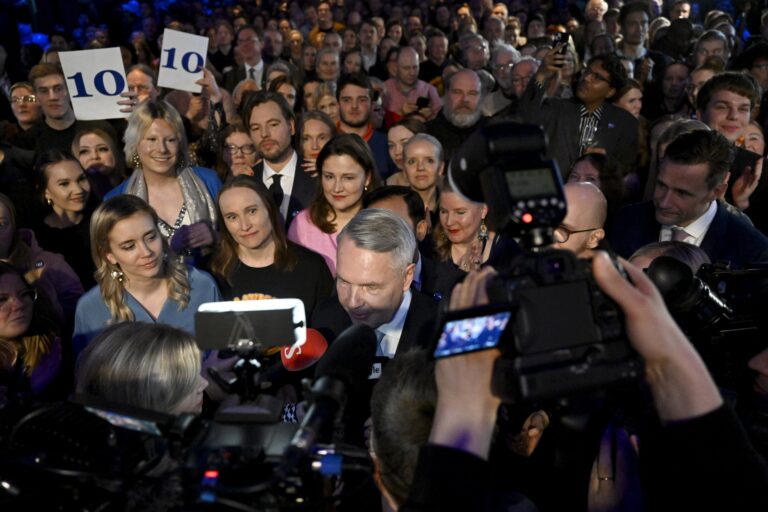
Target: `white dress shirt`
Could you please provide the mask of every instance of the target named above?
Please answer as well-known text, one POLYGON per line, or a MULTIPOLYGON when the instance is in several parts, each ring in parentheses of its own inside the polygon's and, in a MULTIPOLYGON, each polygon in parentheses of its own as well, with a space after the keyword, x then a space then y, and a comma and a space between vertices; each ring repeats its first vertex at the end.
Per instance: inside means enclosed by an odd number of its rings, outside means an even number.
POLYGON ((376 355, 390 358, 394 357, 398 347, 404 324, 410 305, 412 296, 410 290, 404 293, 400 306, 389 322, 381 325, 375 330, 384 335, 379 342, 376 355))
MULTIPOLYGON (((297 152, 293 151, 292 157, 279 173, 282 177, 280 184, 284 194, 281 205, 277 205, 284 221, 287 217, 291 194, 298 162, 297 152)), ((271 168, 265 159, 262 164, 264 169, 263 176, 263 183, 268 188, 273 184, 273 175, 278 174, 278 172, 271 168)))
MULTIPOLYGON (((687 226, 682 228, 688 235, 683 241, 693 245, 700 246, 717 212, 717 201, 713 200, 706 212, 687 226)), ((661 229, 659 241, 672 241, 672 231, 673 225, 664 225, 661 229)))

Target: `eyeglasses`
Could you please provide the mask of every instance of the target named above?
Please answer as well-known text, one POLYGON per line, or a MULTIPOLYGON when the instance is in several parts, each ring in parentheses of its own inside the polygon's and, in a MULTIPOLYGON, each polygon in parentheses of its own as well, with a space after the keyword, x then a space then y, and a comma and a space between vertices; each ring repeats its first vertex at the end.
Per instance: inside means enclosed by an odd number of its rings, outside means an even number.
POLYGON ((250 155, 255 153, 256 149, 254 145, 249 144, 241 146, 238 146, 230 144, 224 147, 227 152, 232 155, 236 154, 240 152, 244 155, 250 155))
POLYGON ((528 76, 516 77, 511 78, 511 83, 515 85, 523 84, 527 85, 528 83, 532 77, 532 75, 528 76))
POLYGON ((610 78, 607 78, 597 73, 593 70, 590 68, 586 68, 583 73, 583 77, 586 78, 590 76, 594 77, 597 80, 606 83, 610 84, 610 78))
POLYGON ((13 297, 20 302, 29 305, 33 304, 37 298, 37 291, 33 288, 27 288, 14 294, 0 294, 0 312, 8 312, 11 308, 11 297, 13 297))
POLYGON ((754 64, 752 65, 752 69, 755 69, 763 71, 767 69, 768 69, 768 63, 763 63, 761 64, 754 64))
POLYGON ((561 225, 554 229, 554 238, 557 243, 566 243, 572 234, 587 232, 596 230, 601 228, 593 228, 578 230, 571 230, 561 225))
POLYGON ((26 103, 36 103, 36 96, 34 95, 26 95, 22 96, 13 97, 12 102, 17 104, 26 103))
POLYGON ((494 69, 497 71, 505 71, 510 72, 513 68, 515 64, 515 63, 511 62, 510 63, 504 64, 500 64, 494 65, 494 69))

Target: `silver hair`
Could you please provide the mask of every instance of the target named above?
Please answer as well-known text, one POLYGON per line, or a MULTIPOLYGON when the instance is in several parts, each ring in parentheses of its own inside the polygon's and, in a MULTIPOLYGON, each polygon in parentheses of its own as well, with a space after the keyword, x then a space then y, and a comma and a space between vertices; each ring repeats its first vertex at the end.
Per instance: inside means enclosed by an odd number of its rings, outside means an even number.
POLYGON ((413 136, 404 144, 403 149, 403 156, 407 155, 408 148, 415 142, 424 141, 429 143, 435 147, 438 161, 442 163, 444 156, 444 152, 441 142, 433 136, 429 134, 425 133, 418 133, 413 136))
POLYGON ((521 59, 521 55, 519 51, 511 45, 505 42, 497 42, 494 46, 491 52, 492 58, 492 62, 494 62, 495 64, 497 57, 503 53, 508 53, 513 55, 512 63, 517 63, 521 59))
POLYGON ((181 116, 177 110, 169 103, 163 100, 150 100, 138 105, 129 118, 123 139, 126 162, 132 162, 138 146, 147 131, 156 119, 162 119, 170 125, 179 141, 177 156, 177 167, 181 168, 189 166, 189 154, 186 134, 181 116))
POLYGON ((384 209, 370 208, 359 211, 342 230, 338 236, 337 243, 339 248, 344 239, 349 238, 356 247, 379 253, 392 253, 391 264, 394 271, 404 273, 409 265, 413 263, 417 245, 413 229, 404 220, 394 213, 384 209))

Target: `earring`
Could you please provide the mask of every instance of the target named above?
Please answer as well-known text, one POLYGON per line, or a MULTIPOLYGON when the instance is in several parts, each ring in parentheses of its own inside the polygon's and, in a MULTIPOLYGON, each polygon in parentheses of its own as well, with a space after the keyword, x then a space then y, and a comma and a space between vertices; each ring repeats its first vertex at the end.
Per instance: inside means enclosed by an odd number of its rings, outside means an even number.
POLYGON ((134 170, 135 169, 140 169, 141 167, 141 161, 140 161, 138 153, 135 152, 132 157, 132 162, 134 170))
POLYGON ((53 203, 51 199, 50 198, 46 198, 46 202, 48 206, 52 206, 53 203))
POLYGON ((124 274, 120 269, 116 269, 116 270, 111 271, 110 276, 112 279, 117 280, 119 283, 123 283, 124 279, 124 274))
POLYGON ((484 218, 481 220, 481 224, 480 229, 478 234, 478 238, 481 242, 485 243, 488 239, 489 237, 488 233, 488 229, 484 218))

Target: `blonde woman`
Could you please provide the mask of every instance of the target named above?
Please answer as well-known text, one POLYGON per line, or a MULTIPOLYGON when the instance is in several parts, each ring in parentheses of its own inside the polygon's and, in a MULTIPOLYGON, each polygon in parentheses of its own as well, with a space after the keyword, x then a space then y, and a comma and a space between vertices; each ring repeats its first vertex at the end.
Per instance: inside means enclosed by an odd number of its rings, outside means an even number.
POLYGON ((221 183, 215 172, 210 169, 190 166, 189 151, 181 116, 171 105, 161 100, 150 100, 138 106, 129 119, 124 138, 126 160, 133 169, 131 176, 120 185, 104 196, 106 200, 121 194, 134 195, 144 200, 156 210, 159 233, 168 240, 176 252, 190 255, 193 250, 213 246, 217 238, 214 228, 216 224, 216 199, 221 183))
POLYGON ((166 240, 161 236, 157 227, 157 214, 146 202, 135 196, 123 195, 112 199, 101 205, 93 214, 90 231, 92 255, 96 268, 96 285, 79 300, 76 311, 73 341, 75 353, 79 353, 95 336, 109 324, 126 321, 140 321, 168 324, 194 333, 194 314, 200 304, 220 300, 220 294, 211 276, 179 261, 169 250, 166 240))
POLYGON ((202 409, 203 392, 209 383, 201 376, 201 355, 193 336, 182 330, 167 325, 136 322, 131 324, 123 323, 108 327, 84 350, 78 361, 75 378, 76 393, 97 397, 108 401, 169 414, 200 413, 202 409))

